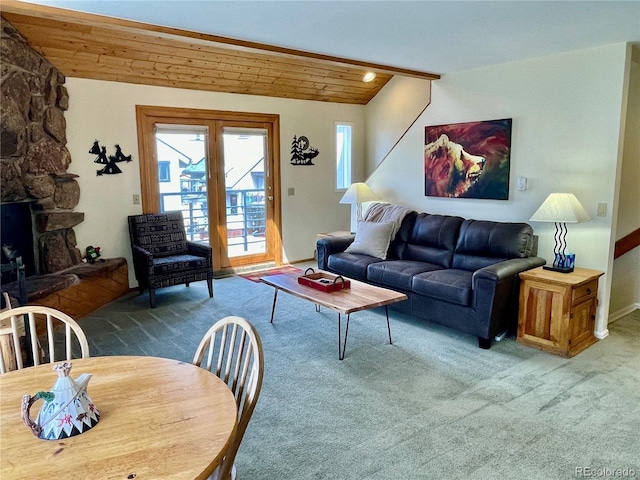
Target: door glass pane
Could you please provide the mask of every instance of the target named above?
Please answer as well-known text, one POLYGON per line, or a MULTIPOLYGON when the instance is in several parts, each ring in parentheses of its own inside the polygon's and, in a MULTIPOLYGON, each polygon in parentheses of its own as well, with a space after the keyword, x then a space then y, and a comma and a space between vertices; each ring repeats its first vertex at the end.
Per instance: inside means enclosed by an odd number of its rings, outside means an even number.
POLYGON ((159 172, 160 212, 182 210, 188 240, 209 245, 209 227, 207 201, 207 171, 206 148, 207 130, 203 127, 170 125, 156 127, 156 149, 159 172))
POLYGON ((247 129, 225 128, 223 133, 224 159, 224 169, 226 205, 227 245, 229 258, 266 252, 266 207, 265 174, 266 130, 260 129, 247 129))

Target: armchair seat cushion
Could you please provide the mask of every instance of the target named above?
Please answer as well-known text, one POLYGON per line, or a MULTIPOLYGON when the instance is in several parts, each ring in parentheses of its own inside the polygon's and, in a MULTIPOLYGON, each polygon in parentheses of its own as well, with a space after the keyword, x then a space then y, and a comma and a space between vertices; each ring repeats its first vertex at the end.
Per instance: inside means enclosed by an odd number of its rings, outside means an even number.
POLYGON ((474 272, 465 270, 453 269, 443 269, 414 275, 412 281, 412 290, 417 293, 426 296, 439 299, 447 302, 465 306, 469 305, 472 297, 472 278, 474 272))
POLYGON ((170 273, 175 273, 186 272, 211 268, 211 263, 209 258, 196 256, 187 254, 178 255, 162 257, 153 259, 153 275, 164 275, 170 273))

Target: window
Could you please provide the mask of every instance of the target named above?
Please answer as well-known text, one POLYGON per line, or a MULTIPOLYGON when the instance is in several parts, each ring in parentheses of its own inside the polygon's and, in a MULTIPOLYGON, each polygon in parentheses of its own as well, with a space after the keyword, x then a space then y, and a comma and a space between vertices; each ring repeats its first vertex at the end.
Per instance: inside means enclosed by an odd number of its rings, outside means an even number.
POLYGON ((158 172, 159 182, 169 182, 171 181, 170 176, 170 161, 159 161, 158 164, 158 172))
POLYGON ((348 189, 352 182, 352 124, 340 122, 336 122, 336 189, 341 190, 348 189))

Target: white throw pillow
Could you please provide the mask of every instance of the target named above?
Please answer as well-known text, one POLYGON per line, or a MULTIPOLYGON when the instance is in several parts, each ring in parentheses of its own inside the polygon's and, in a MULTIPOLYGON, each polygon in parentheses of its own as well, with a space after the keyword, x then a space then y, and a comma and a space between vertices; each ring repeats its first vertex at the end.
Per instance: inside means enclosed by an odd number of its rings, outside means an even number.
POLYGON ((366 222, 362 221, 358 224, 354 242, 344 252, 364 254, 376 257, 385 260, 390 242, 391 235, 393 230, 393 223, 387 222, 366 222))

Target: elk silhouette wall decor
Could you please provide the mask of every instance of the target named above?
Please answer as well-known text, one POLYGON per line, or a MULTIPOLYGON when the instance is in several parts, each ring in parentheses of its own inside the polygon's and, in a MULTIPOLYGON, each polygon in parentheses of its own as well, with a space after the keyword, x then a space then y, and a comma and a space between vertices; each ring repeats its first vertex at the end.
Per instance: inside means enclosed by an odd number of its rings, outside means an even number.
POLYGON ((302 165, 315 165, 311 160, 319 155, 318 149, 310 146, 308 138, 305 136, 296 137, 294 134, 291 150, 291 164, 299 166, 302 165))
POLYGON ((97 175, 100 176, 104 174, 115 174, 122 173, 122 170, 116 164, 124 161, 129 162, 133 161, 131 155, 125 156, 122 152, 120 145, 116 144, 115 146, 116 150, 115 155, 111 155, 107 156, 106 147, 99 145, 99 140, 95 140, 89 152, 97 156, 93 162, 104 165, 103 169, 95 171, 97 175))

